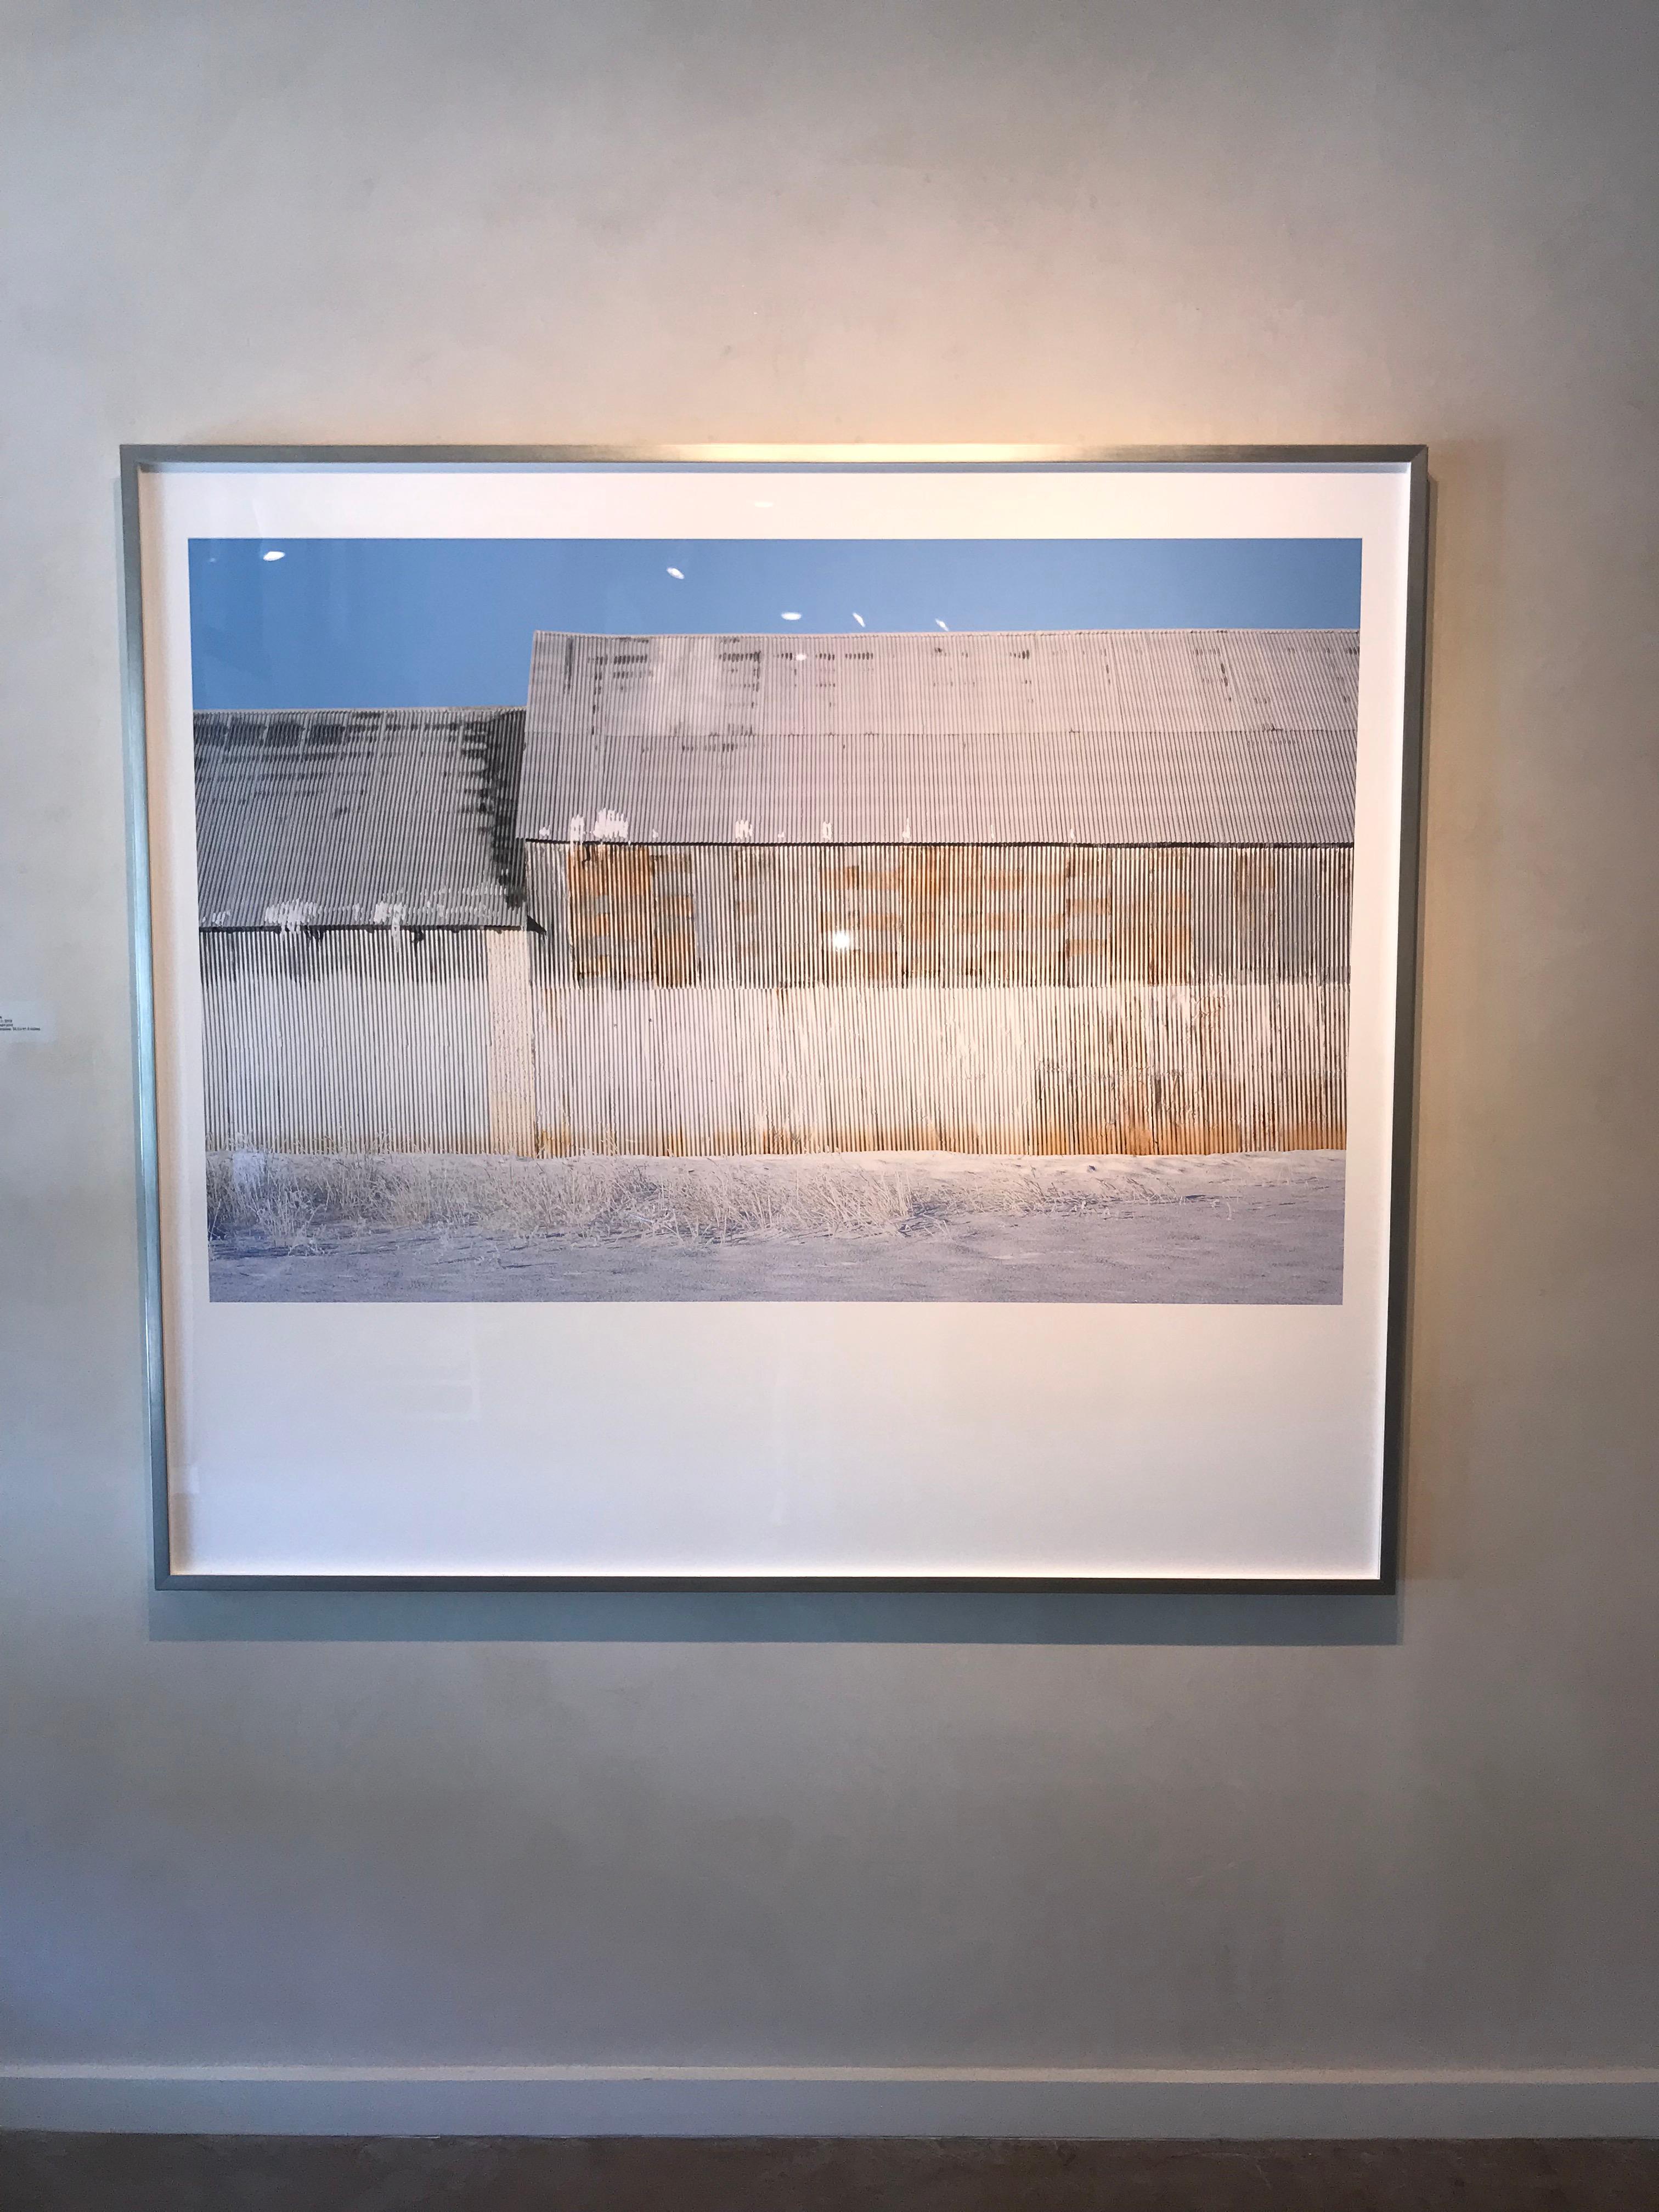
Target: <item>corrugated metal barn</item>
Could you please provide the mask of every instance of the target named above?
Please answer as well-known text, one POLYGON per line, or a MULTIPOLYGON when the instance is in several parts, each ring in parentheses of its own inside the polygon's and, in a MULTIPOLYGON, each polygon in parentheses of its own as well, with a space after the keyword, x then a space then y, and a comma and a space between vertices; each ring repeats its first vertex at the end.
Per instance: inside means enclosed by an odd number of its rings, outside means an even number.
POLYGON ((538 635, 527 710, 199 714, 197 779, 210 1144, 302 1152, 428 1150, 659 1155, 927 1149, 1000 1153, 1268 1150, 1343 1143, 1358 649, 1355 632, 1103 632, 629 638, 538 635))
POLYGON ((533 1150, 523 854, 514 827, 525 728, 523 709, 205 713, 195 716, 196 797, 208 1143, 213 1150, 244 1146, 296 1152, 533 1150))
POLYGON ((526 844, 538 1145, 546 1151, 657 1154, 927 1149, 1006 1153, 1200 1152, 1339 1146, 1343 1143, 1358 640, 1353 631, 1090 632, 620 637, 538 634, 532 659, 519 820, 526 844))

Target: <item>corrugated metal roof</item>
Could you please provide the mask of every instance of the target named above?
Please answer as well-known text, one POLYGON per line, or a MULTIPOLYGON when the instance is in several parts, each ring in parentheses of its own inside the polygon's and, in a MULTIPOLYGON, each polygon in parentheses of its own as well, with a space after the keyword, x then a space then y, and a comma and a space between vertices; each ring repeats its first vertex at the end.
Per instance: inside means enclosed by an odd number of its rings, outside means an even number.
POLYGON ((362 711, 202 712, 194 717, 199 914, 204 926, 404 921, 413 925, 506 925, 520 918, 524 903, 523 854, 513 827, 526 720, 522 708, 365 710, 362 711))
POLYGON ((1097 630, 939 635, 604 636, 539 632, 534 642, 519 826, 532 840, 786 843, 805 842, 1344 843, 1352 839, 1358 635, 1352 630, 1097 630))

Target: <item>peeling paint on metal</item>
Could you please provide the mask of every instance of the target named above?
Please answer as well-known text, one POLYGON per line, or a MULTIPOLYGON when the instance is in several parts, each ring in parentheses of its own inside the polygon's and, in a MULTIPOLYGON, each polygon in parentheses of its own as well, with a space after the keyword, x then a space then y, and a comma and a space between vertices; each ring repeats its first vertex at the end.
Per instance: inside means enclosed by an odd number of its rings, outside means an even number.
POLYGON ((1345 986, 1307 976, 1297 980, 994 989, 932 985, 851 990, 538 983, 535 995, 538 1147, 543 1152, 659 1155, 925 1150, 1024 1155, 1110 1152, 1168 1153, 1339 1148, 1345 1143, 1347 996, 1345 986))
POLYGON ((366 928, 299 933, 266 930, 206 930, 201 935, 207 1146, 213 1151, 243 1147, 299 1152, 485 1152, 494 1148, 490 1068, 492 1012, 487 964, 487 931, 400 931, 366 928))

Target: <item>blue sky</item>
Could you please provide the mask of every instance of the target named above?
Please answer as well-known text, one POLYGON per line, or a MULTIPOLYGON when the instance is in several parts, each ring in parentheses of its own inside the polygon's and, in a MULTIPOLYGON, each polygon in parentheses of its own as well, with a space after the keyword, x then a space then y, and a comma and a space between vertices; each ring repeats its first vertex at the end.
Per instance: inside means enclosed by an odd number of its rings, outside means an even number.
POLYGON ((526 696, 532 634, 538 628, 605 633, 825 632, 1152 627, 1358 627, 1359 540, 812 540, 237 539, 190 541, 193 702, 197 708, 354 708, 520 704, 526 696))

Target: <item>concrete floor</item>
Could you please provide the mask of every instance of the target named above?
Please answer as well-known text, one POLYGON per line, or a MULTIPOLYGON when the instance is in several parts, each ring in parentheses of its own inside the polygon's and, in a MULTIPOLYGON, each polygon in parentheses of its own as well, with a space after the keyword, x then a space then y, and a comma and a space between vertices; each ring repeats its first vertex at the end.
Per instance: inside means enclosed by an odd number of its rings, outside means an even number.
POLYGON ((6 2212, 1643 2212, 1659 2204, 1659 2142, 1285 2143, 1226 2144, 875 2141, 446 2140, 128 2136, 0 2134, 0 2204, 6 2212))

